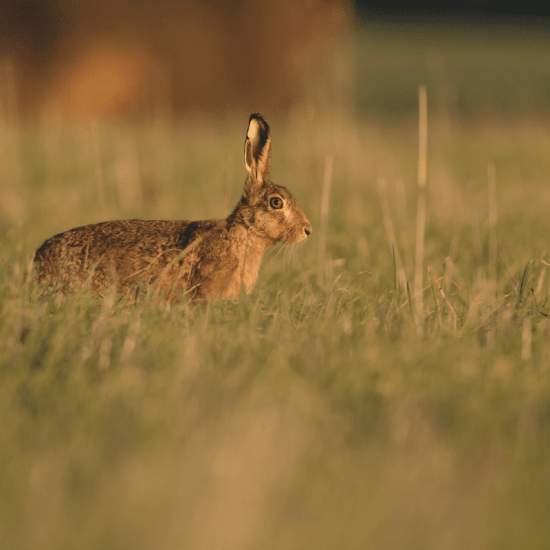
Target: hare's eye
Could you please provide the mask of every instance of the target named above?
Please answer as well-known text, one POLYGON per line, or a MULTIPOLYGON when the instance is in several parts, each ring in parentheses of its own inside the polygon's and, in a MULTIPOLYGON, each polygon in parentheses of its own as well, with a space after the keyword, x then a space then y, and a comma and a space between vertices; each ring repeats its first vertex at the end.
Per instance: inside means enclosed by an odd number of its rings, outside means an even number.
POLYGON ((270 206, 274 209, 278 209, 282 208, 283 204, 283 200, 281 198, 277 197, 272 197, 269 202, 270 206))

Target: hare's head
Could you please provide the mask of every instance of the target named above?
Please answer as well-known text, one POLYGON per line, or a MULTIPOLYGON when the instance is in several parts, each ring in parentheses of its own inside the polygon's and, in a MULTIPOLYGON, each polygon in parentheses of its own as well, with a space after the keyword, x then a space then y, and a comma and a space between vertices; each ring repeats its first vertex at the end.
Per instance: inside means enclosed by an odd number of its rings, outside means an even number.
POLYGON ((312 230, 311 225, 292 194, 284 187, 270 182, 271 148, 271 142, 269 126, 260 114, 251 114, 244 147, 245 163, 249 176, 245 185, 240 209, 244 220, 249 229, 273 243, 280 242, 287 244, 296 244, 305 240, 312 230))

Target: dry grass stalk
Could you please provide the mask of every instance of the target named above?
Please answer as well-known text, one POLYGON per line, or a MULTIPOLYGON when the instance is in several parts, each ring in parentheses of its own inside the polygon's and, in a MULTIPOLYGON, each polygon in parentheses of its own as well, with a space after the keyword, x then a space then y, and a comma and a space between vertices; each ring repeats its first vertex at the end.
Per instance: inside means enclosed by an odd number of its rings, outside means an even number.
POLYGON ((426 214, 426 200, 425 196, 426 180, 427 158, 427 91, 425 85, 419 86, 419 143, 418 166, 418 194, 417 213, 416 236, 415 275, 414 286, 416 319, 417 321, 417 332, 419 336, 422 334, 422 327, 419 321, 423 308, 423 298, 422 294, 423 278, 424 245, 426 214))
POLYGON ((497 208, 496 185, 495 165, 491 162, 488 166, 488 215, 489 237, 489 259, 488 272, 491 288, 493 293, 496 293, 497 261, 497 208))
POLYGON ((97 121, 93 120, 91 124, 91 135, 93 156, 95 161, 96 175, 96 182, 98 189, 98 195, 100 208, 103 218, 107 217, 103 175, 101 163, 101 156, 99 140, 99 134, 97 121))
POLYGON ((330 199, 330 195, 332 175, 333 160, 332 156, 326 156, 325 165, 322 190, 320 224, 320 230, 318 254, 318 276, 320 284, 323 284, 325 278, 326 256, 326 251, 328 227, 328 218, 330 199))
POLYGON ((439 282, 439 280, 433 272, 432 266, 428 266, 428 271, 432 277, 438 289, 438 290, 444 301, 449 307, 455 316, 457 316, 457 313, 448 299, 445 292, 441 286, 439 282))
POLYGON ((542 289, 542 287, 546 274, 546 270, 541 270, 541 272, 537 281, 537 283, 534 291, 535 295, 538 295, 542 289))
POLYGON ((483 246, 481 236, 479 218, 477 210, 477 203, 478 197, 475 196, 471 188, 471 181, 466 185, 470 188, 469 207, 471 230, 472 228, 472 244, 476 260, 476 267, 474 281, 477 284, 484 284, 486 280, 486 274, 483 265, 483 246))
POLYGON ((64 216, 60 201, 59 201, 56 193, 52 192, 51 200, 55 211, 56 220, 58 225, 61 232, 66 231, 68 226, 65 216, 64 216))
POLYGON ((407 214, 407 206, 405 185, 403 179, 399 178, 395 182, 395 187, 398 224, 400 227, 400 237, 404 250, 409 250, 409 242, 410 226, 407 214))
POLYGON ((384 178, 378 178, 378 190, 384 224, 390 249, 395 254, 395 258, 397 273, 397 278, 399 285, 406 289, 406 276, 398 246, 392 217, 386 190, 386 184, 384 178))
POLYGON ((532 333, 531 322, 530 317, 525 317, 523 321, 522 340, 522 351, 521 353, 522 359, 527 360, 531 358, 532 333))

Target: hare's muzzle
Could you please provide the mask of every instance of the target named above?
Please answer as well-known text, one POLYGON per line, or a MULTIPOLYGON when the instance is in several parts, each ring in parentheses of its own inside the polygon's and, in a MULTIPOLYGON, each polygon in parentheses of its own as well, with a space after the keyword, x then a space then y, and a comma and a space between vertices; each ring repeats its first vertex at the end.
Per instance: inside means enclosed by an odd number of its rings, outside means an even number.
POLYGON ((305 241, 312 232, 312 228, 310 223, 308 219, 303 214, 303 217, 300 229, 296 228, 298 230, 294 233, 296 234, 294 245, 295 244, 305 241))

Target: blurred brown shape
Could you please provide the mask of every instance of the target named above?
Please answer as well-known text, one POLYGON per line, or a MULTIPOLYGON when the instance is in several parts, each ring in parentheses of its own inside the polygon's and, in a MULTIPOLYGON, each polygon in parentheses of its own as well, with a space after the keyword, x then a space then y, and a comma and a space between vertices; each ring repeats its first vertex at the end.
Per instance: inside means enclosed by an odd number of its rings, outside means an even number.
POLYGON ((287 0, 269 1, 237 0, 233 2, 218 0, 176 2, 168 0, 126 0, 82 2, 71 0, 6 0, 0 7, 0 56, 10 67, 16 99, 13 109, 20 116, 31 118, 52 112, 68 118, 85 118, 122 113, 141 115, 160 109, 176 114, 225 112, 235 108, 285 110, 315 93, 315 87, 335 74, 330 63, 338 63, 331 53, 347 38, 353 21, 351 0, 287 0))

